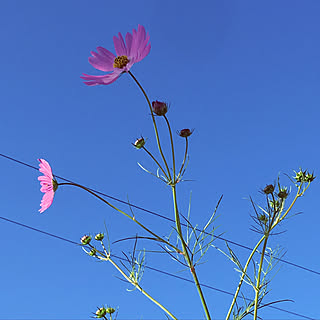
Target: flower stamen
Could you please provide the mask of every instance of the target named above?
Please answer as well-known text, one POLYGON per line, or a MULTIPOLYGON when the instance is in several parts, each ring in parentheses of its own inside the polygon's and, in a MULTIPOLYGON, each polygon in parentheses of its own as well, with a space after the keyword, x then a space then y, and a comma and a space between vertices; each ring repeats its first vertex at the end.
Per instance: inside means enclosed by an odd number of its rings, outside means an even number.
POLYGON ((121 56, 119 56, 114 59, 113 67, 116 68, 122 69, 123 68, 129 63, 129 60, 127 56, 123 55, 121 56))

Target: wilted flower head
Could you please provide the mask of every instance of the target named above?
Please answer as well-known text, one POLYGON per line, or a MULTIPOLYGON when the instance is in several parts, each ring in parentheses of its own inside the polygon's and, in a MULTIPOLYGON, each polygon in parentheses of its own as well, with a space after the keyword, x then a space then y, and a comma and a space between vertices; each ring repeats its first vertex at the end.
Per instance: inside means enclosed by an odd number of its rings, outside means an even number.
POLYGON ((189 137, 193 132, 194 130, 187 129, 183 129, 179 131, 178 130, 178 135, 185 138, 189 137))
POLYGON ((133 146, 137 149, 142 149, 140 148, 144 147, 145 143, 145 139, 142 137, 138 139, 134 142, 133 146))
POLYGON ((140 61, 147 56, 152 46, 148 44, 150 36, 146 32, 144 27, 138 24, 138 30, 133 29, 132 34, 128 32, 125 37, 125 42, 120 32, 117 37, 114 35, 113 40, 115 49, 117 56, 103 47, 97 47, 97 52, 91 51, 92 57, 89 57, 89 63, 95 68, 102 71, 111 72, 107 74, 98 76, 83 74, 81 78, 88 81, 83 83, 90 85, 107 85, 112 83, 117 80, 122 73, 129 71, 133 64, 140 61))
POLYGON ((56 191, 58 187, 58 183, 57 182, 53 176, 51 168, 47 161, 43 159, 38 159, 39 163, 40 161, 39 168, 40 166, 39 171, 45 175, 38 177, 39 182, 40 180, 41 187, 40 191, 44 193, 43 197, 40 204, 41 208, 39 211, 41 213, 43 212, 50 207, 53 201, 55 191, 56 191))
POLYGON ((168 107, 167 103, 158 101, 157 100, 152 102, 152 109, 155 114, 159 116, 163 116, 167 113, 168 109, 168 107))

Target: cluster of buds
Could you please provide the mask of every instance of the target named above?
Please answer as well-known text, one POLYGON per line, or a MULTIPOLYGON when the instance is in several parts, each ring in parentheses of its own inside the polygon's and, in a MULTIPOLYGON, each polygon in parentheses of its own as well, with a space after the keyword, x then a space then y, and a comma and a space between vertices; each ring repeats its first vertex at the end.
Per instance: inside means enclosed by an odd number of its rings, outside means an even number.
POLYGON ((302 182, 311 183, 315 178, 315 177, 313 173, 309 173, 308 171, 302 171, 301 168, 299 172, 295 172, 296 174, 294 178, 298 183, 304 183, 302 182))
POLYGON ((106 314, 110 314, 110 315, 114 313, 115 311, 115 309, 111 307, 105 308, 106 307, 101 307, 100 309, 99 307, 95 313, 95 318, 105 318, 106 314))

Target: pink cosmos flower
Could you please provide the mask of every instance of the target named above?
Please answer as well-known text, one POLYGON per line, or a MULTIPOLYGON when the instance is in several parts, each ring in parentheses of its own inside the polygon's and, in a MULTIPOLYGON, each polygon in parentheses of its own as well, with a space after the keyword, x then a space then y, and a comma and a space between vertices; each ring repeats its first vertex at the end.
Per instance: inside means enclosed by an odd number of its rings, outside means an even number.
POLYGON ((39 166, 40 167, 39 171, 45 175, 38 177, 39 182, 40 180, 41 187, 40 191, 44 193, 43 197, 40 204, 41 208, 39 211, 41 213, 43 212, 50 207, 53 201, 55 191, 56 191, 58 187, 58 183, 57 182, 53 176, 51 168, 49 164, 46 160, 42 159, 38 159, 40 163, 39 166))
POLYGON ((97 52, 91 51, 92 57, 89 57, 89 63, 95 68, 102 71, 111 72, 107 74, 98 76, 83 74, 81 78, 88 81, 83 83, 90 86, 97 85, 107 85, 112 83, 117 80, 122 73, 129 71, 133 64, 140 61, 148 55, 152 46, 148 44, 150 36, 146 32, 144 27, 138 24, 138 30, 133 29, 132 34, 128 32, 125 37, 125 42, 120 32, 117 37, 114 35, 113 40, 115 49, 117 56, 103 47, 97 47, 97 52))

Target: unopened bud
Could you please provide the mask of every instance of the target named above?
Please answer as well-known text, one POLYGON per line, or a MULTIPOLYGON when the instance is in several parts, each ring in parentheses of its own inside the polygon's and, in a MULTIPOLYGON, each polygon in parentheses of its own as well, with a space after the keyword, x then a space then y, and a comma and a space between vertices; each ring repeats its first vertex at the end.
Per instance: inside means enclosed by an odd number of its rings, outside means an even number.
POLYGON ((267 185, 263 190, 264 193, 267 194, 272 194, 274 191, 274 185, 270 184, 271 185, 267 185))
POLYGON ((167 103, 158 101, 153 101, 152 104, 152 109, 155 114, 159 116, 163 116, 167 113, 168 109, 168 107, 167 103))
POLYGON ((278 194, 278 197, 282 199, 286 199, 288 197, 289 193, 287 189, 288 188, 283 187, 285 188, 281 188, 278 194))
POLYGON ((111 307, 110 307, 106 309, 106 312, 109 314, 111 314, 115 312, 115 309, 111 307))
POLYGON ((142 137, 138 139, 133 143, 135 144, 133 144, 136 149, 142 149, 140 148, 144 147, 145 143, 145 141, 143 137, 142 137))
POLYGON ((95 235, 95 240, 100 241, 104 239, 104 234, 103 233, 99 233, 95 235))
POLYGON ((95 315, 96 313, 96 318, 102 318, 106 315, 107 311, 104 307, 100 308, 96 311, 95 315))
POLYGON ((183 129, 179 131, 178 130, 178 135, 185 138, 189 137, 193 132, 193 130, 187 129, 183 129))
POLYGON ((81 243, 84 245, 88 245, 90 242, 92 238, 91 236, 85 235, 81 238, 81 243))

